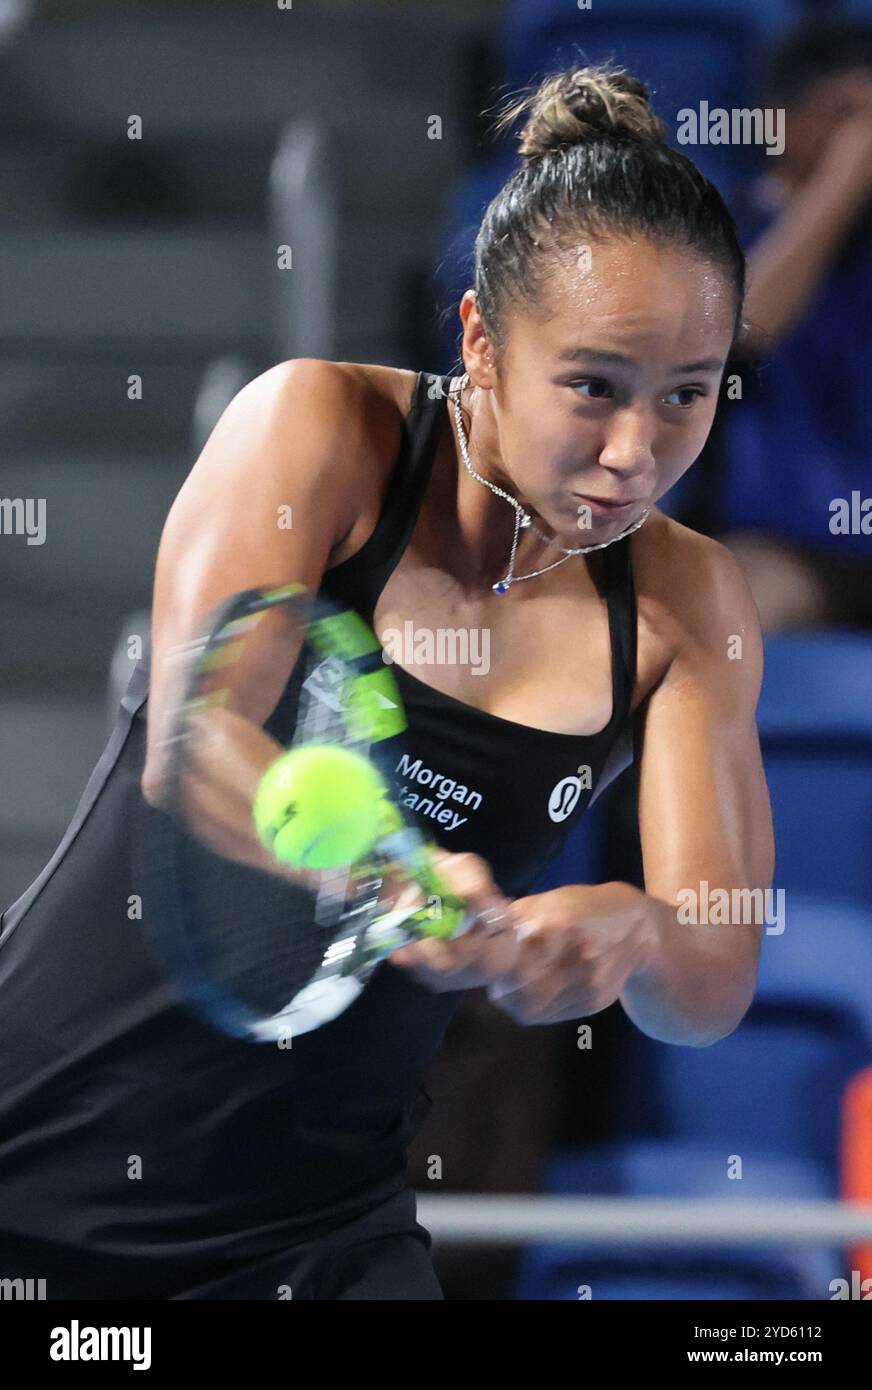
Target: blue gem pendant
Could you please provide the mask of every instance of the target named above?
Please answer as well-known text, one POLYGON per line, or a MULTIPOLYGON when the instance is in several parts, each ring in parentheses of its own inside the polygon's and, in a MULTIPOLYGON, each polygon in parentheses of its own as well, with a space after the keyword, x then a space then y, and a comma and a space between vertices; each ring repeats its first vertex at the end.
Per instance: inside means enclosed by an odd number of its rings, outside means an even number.
POLYGON ((510 574, 504 579, 492 585, 492 591, 500 595, 505 594, 509 589, 513 580, 512 571, 514 567, 514 561, 517 538, 519 528, 528 528, 531 524, 531 516, 522 510, 516 514, 515 538, 513 544, 510 565, 510 574))

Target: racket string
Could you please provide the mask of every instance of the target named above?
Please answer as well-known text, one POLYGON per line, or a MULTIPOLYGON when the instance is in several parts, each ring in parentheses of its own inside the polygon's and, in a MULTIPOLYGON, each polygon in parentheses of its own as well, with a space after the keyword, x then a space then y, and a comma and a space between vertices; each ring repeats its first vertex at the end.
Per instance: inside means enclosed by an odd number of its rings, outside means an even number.
MULTIPOLYGON (((182 937, 189 974, 209 982, 210 1017, 239 1031, 267 1039, 277 1036, 274 1020, 285 1017, 294 1027, 294 1001, 300 994, 328 996, 335 981, 347 1005, 354 996, 352 974, 363 980, 392 946, 412 937, 402 926, 419 905, 398 908, 410 880, 415 880, 422 906, 429 891, 422 834, 397 809, 383 723, 378 726, 376 754, 372 750, 374 722, 358 719, 352 706, 361 671, 350 664, 361 650, 359 631, 347 645, 340 642, 332 653, 312 641, 298 607, 280 603, 254 621, 245 616, 215 628, 191 691, 181 743, 194 734, 194 711, 212 701, 251 723, 242 669, 245 661, 268 690, 278 684, 275 673, 289 671, 270 714, 259 727, 276 742, 277 751, 311 744, 349 747, 378 765, 393 794, 391 829, 364 861, 321 871, 316 885, 304 886, 283 875, 230 859, 207 845, 182 822, 164 817, 166 859, 175 896, 168 935, 182 937)), ((335 1016, 316 1003, 312 1016, 335 1016)), ((363 642, 364 662, 377 660, 363 642)), ((186 759, 180 747, 176 764, 183 767, 186 759)))

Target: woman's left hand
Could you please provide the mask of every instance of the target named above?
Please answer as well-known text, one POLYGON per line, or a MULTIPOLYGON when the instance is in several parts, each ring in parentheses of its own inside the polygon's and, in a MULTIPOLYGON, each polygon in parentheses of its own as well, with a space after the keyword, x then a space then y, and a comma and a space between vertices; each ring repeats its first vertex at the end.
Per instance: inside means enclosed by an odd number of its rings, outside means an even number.
POLYGON ((418 942, 394 954, 393 961, 433 988, 467 988, 471 983, 486 984, 491 1001, 522 1025, 555 1023, 600 1012, 620 997, 628 977, 643 964, 651 930, 645 908, 645 894, 628 883, 610 882, 597 885, 572 885, 515 900, 506 905, 504 917, 480 932, 476 927, 470 941, 418 942), (452 983, 453 952, 460 952, 456 965, 463 966, 452 983))

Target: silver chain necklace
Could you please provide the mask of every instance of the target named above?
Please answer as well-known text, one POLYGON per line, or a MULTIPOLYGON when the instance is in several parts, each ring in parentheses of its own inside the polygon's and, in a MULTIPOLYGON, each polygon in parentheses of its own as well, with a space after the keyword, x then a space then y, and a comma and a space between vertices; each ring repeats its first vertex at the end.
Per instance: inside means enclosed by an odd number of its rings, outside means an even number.
POLYGON ((650 512, 646 507, 642 515, 617 536, 606 541, 577 548, 566 548, 542 533, 520 503, 507 492, 479 474, 474 468, 469 457, 468 442, 462 420, 460 400, 463 389, 469 384, 469 374, 454 378, 448 393, 452 400, 459 444, 464 463, 471 476, 511 504, 516 512, 514 532, 507 575, 490 587, 497 594, 505 594, 513 583, 539 576, 560 565, 571 557, 602 549, 628 536, 641 527, 650 512), (514 575, 514 567, 519 538, 519 531, 523 528, 531 528, 545 543, 563 551, 562 557, 549 565, 525 575, 514 575))

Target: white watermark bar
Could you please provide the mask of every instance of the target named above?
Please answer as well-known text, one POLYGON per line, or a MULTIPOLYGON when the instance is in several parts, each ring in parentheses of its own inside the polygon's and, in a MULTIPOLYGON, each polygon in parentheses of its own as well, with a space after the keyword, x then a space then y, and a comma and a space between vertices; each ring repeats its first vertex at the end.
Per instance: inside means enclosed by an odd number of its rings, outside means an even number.
POLYGON ((594 1242, 625 1245, 757 1245, 771 1242, 782 1244, 852 1244, 872 1240, 872 1204, 831 1201, 807 1202, 743 1202, 710 1200, 590 1198, 431 1195, 418 1192, 418 1219, 438 1241, 461 1243, 546 1241, 559 1243, 594 1242))

